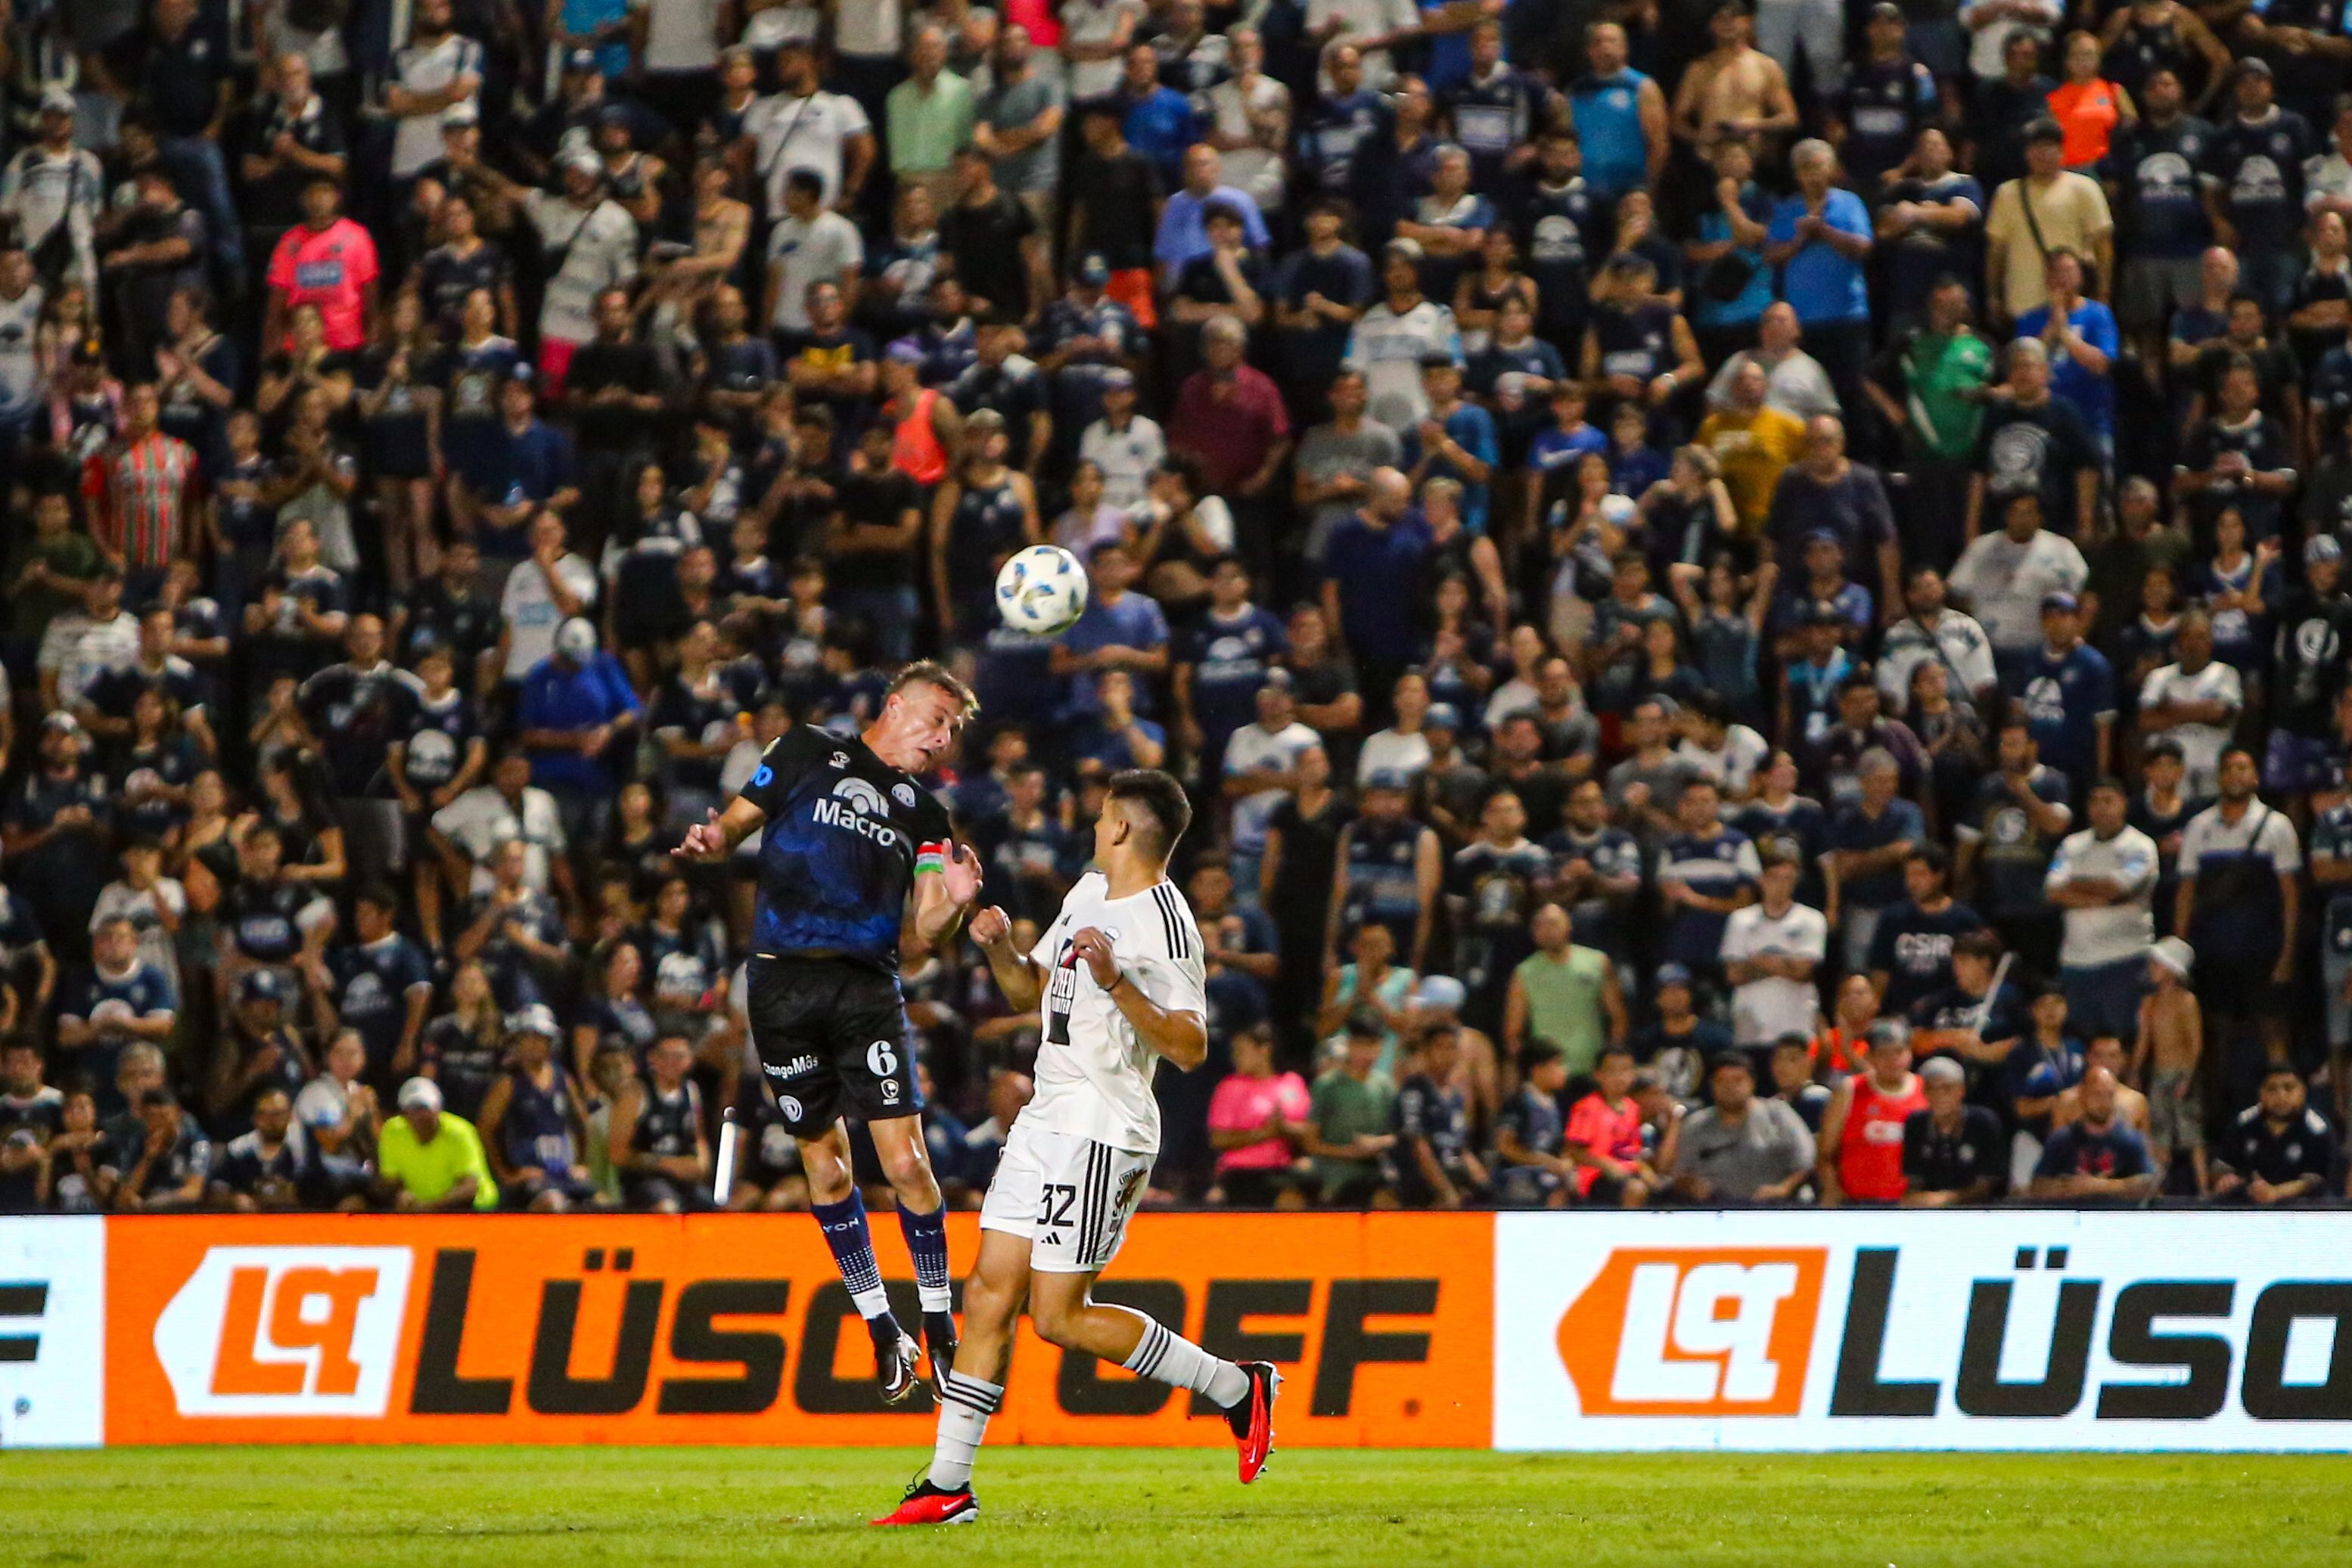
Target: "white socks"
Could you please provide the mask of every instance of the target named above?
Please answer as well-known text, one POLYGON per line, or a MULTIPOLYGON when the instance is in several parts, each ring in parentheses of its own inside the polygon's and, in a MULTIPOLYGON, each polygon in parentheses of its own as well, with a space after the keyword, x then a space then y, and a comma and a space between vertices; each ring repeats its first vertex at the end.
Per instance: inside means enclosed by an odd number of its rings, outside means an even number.
POLYGON ((1123 1307, 1111 1307, 1139 1318, 1145 1324, 1142 1339, 1122 1366, 1132 1373, 1203 1395, 1219 1406, 1229 1409, 1249 1396, 1248 1375, 1235 1364, 1216 1357, 1143 1313, 1123 1307))
MULTIPOLYGON (((1145 1325, 1139 1345, 1122 1364, 1126 1370, 1203 1396, 1229 1410, 1249 1396, 1249 1376, 1237 1364, 1214 1356, 1142 1313, 1124 1307, 1112 1307, 1138 1318, 1145 1325)), ((951 1491, 966 1488, 990 1419, 1001 1405, 1004 1387, 956 1370, 947 1376, 940 1404, 934 1454, 927 1477, 934 1487, 951 1491)))
POLYGON ((934 1487, 951 1491, 966 1488, 991 1416, 998 1409, 1004 1388, 959 1372, 950 1372, 940 1405, 934 1456, 928 1476, 934 1487))

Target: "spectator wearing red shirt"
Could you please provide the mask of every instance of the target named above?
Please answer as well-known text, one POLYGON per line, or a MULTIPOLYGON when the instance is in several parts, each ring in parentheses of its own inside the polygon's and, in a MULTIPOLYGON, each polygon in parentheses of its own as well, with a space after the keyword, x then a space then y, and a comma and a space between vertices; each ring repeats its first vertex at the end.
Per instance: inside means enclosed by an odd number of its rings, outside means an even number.
POLYGON ((169 562, 188 554, 201 498, 197 455, 190 444, 159 430, 160 393, 153 382, 138 382, 123 393, 121 438, 86 460, 81 479, 92 538, 105 556, 124 573, 126 597, 142 604, 160 589, 169 562))
POLYGON ((1601 1052, 1594 1070, 1595 1089, 1571 1107, 1565 1133, 1565 1151, 1577 1167, 1576 1184, 1580 1201, 1642 1207, 1663 1182, 1643 1155, 1644 1113, 1633 1091, 1637 1070, 1632 1051, 1621 1046, 1609 1046, 1601 1052))
POLYGON ((1275 1072, 1272 1027, 1263 1022, 1235 1036, 1232 1043, 1234 1071, 1217 1083, 1208 1106, 1207 1122, 1212 1146, 1218 1151, 1217 1172, 1226 1202, 1236 1207, 1293 1209, 1306 1207, 1302 1186, 1307 1170, 1299 1148, 1302 1127, 1311 1115, 1311 1098, 1306 1084, 1296 1071, 1275 1072))
POLYGON ((373 240, 362 225, 341 215, 341 192, 334 180, 322 174, 310 181, 302 192, 303 222, 286 232, 273 252, 267 276, 269 296, 262 341, 273 347, 287 343, 291 313, 301 304, 315 304, 320 310, 328 346, 336 352, 358 350, 369 340, 376 304, 379 267, 373 240))
POLYGON ((1248 329, 1234 317, 1219 315, 1203 325, 1202 340, 1204 367, 1184 379, 1165 429, 1171 448, 1193 455, 1202 465, 1204 494, 1226 497, 1236 515, 1236 544, 1264 576, 1263 541, 1269 538, 1265 499, 1291 447, 1289 420, 1279 391, 1271 377, 1244 362, 1248 329))
POLYGON ((1903 1166, 1904 1127, 1911 1113, 1928 1108, 1921 1080, 1911 1070, 1911 1031, 1898 1020, 1881 1019, 1867 1030, 1869 1071, 1853 1074, 1840 1084, 1823 1117, 1817 1139, 1818 1181, 1822 1207, 1851 1202, 1892 1204, 1902 1199, 1908 1186, 1903 1166))

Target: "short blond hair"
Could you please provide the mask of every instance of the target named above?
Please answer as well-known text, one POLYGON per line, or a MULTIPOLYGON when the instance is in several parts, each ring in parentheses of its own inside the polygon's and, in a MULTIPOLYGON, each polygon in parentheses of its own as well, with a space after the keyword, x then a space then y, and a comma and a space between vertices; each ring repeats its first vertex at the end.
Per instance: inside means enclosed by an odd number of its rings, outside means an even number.
POLYGON ((935 660, 920 660, 903 666, 892 679, 886 692, 886 696, 897 695, 911 685, 929 685, 947 695, 956 704, 959 725, 968 725, 978 716, 981 706, 971 688, 943 664, 935 660))

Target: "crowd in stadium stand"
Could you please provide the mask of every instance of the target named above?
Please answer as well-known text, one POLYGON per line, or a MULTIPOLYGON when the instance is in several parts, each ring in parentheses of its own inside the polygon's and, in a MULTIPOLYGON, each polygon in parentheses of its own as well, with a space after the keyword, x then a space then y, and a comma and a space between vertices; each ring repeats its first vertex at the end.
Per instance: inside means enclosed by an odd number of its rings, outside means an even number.
MULTIPOLYGON (((937 788, 1022 931, 1052 921, 1112 771, 1160 766, 1186 779, 1199 813, 1177 862, 1208 960, 1210 1064, 1161 1081, 1167 1135, 1151 1201, 1270 1207, 2324 1200, 2340 1196, 2352 996, 2352 16, 2332 0, 0 0, 0 483, 5 486, 0 853, 0 1210, 708 1208, 721 1108, 745 1133, 729 1207, 804 1205, 794 1150, 746 1062, 741 981, 755 855, 705 868, 668 853, 793 725, 857 729, 902 662, 936 655, 976 686, 983 712, 937 788), (1085 617, 1054 638, 997 622, 995 567, 1036 541, 1076 552, 1092 583, 1085 617)), ((933 1162, 953 1202, 974 1205, 1027 1092, 1037 1037, 963 941, 905 960, 933 1162)))

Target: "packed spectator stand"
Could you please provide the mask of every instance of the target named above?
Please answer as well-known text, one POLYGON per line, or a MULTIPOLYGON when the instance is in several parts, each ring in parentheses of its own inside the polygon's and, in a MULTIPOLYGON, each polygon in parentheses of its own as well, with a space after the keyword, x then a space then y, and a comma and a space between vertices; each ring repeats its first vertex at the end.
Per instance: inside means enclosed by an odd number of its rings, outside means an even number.
MULTIPOLYGON (((972 682, 983 711, 938 788, 1017 925, 1052 921, 1112 771, 1176 771, 1198 808, 1178 862, 1208 960, 1210 1063, 1160 1083, 1168 1136, 1150 1201, 1258 1207, 2305 1202, 2339 1198, 2352 1038, 2352 21, 2338 0, 0 0, 0 466, 6 546, 0 829, 0 1210, 707 1208, 721 1109, 745 1132, 730 1207, 804 1206, 793 1146, 747 1070, 741 986, 756 851, 709 868, 667 852, 794 724, 856 731, 900 664, 937 656, 972 682), (1086 561, 1090 606, 1054 639, 997 623, 995 566, 1036 541, 1086 561)), ((951 1201, 974 1206, 1026 1091, 1038 1038, 961 940, 904 964, 933 1160, 951 1201)))

